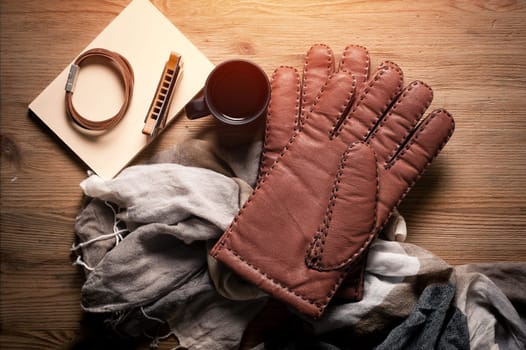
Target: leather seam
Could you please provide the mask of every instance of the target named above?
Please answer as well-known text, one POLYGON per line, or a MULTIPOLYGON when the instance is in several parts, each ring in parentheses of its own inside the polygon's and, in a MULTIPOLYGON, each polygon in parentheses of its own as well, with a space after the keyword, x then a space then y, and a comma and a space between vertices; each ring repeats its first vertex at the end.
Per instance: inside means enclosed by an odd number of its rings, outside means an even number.
MULTIPOLYGON (((335 203, 337 198, 338 186, 341 182, 341 178, 345 167, 344 165, 350 153, 353 143, 345 152, 341 158, 336 176, 333 182, 333 186, 330 197, 325 216, 324 217, 322 226, 314 236, 307 251, 308 266, 316 267, 318 269, 324 268, 318 260, 322 256, 326 239, 328 235, 328 231, 332 220, 332 215, 335 203)), ((331 266, 326 266, 326 268, 331 268, 331 266)))
POLYGON ((365 79, 363 82, 364 83, 368 82, 367 81, 367 77, 370 66, 369 52, 368 51, 366 47, 359 45, 351 45, 353 44, 346 46, 342 55, 342 58, 340 62, 340 67, 344 65, 344 62, 347 57, 348 59, 348 52, 347 50, 352 47, 357 48, 363 49, 365 51, 366 57, 365 68, 363 72, 365 79))
MULTIPOLYGON (((333 137, 338 137, 346 125, 363 101, 364 101, 375 84, 379 79, 388 69, 392 68, 396 70, 402 77, 402 72, 400 68, 396 65, 390 67, 382 65, 386 63, 391 63, 387 61, 383 63, 379 68, 384 70, 378 70, 373 79, 369 81, 363 89, 363 93, 361 93, 359 97, 355 102, 350 111, 344 119, 340 126, 333 133, 333 137)), ((389 101, 383 108, 381 114, 377 117, 369 128, 368 128, 366 133, 362 136, 362 140, 366 140, 371 131, 380 119, 394 99, 398 95, 403 83, 403 78, 400 78, 397 88, 394 93, 390 96, 389 101)))
MULTIPOLYGON (((428 85, 424 83, 419 81, 415 81, 408 86, 397 101, 393 106, 390 111, 385 117, 381 119, 378 126, 370 137, 368 141, 370 144, 370 139, 374 138, 381 128, 383 128, 390 116, 392 116, 397 107, 405 98, 410 91, 419 84, 421 84, 431 91, 431 96, 432 97, 428 98, 419 114, 419 115, 423 115, 430 105, 433 98, 432 89, 428 85)), ((398 143, 397 145, 386 158, 384 164, 389 164, 396 154, 400 151, 400 147, 402 146, 405 139, 410 135, 412 131, 418 123, 420 118, 415 118, 411 125, 411 129, 406 129, 406 131, 402 138, 402 143, 398 143)))
MULTIPOLYGON (((411 147, 415 143, 418 138, 420 134, 424 129, 440 112, 444 112, 451 120, 453 120, 450 113, 443 109, 437 109, 429 116, 423 125, 420 126, 414 136, 408 144, 399 153, 394 159, 395 162, 400 159, 411 147)), ((418 174, 420 175, 430 165, 432 161, 439 153, 448 141, 452 135, 454 128, 454 122, 453 126, 448 129, 448 135, 439 147, 438 147, 436 152, 426 164, 423 170, 418 174)), ((412 186, 417 180, 416 180, 410 185, 412 186)))
MULTIPOLYGON (((303 131, 303 125, 302 125, 296 129, 285 146, 276 160, 269 169, 269 171, 261 179, 257 184, 254 190, 254 192, 260 188, 261 184, 265 182, 271 171, 280 161, 288 150, 291 145, 295 140, 298 135, 303 131)), ((331 76, 322 87, 318 95, 312 105, 311 112, 317 105, 321 96, 322 96, 331 78, 331 76)), ((343 106, 339 113, 341 115, 352 98, 352 94, 349 94, 346 101, 343 106)), ((303 120, 303 124, 309 119, 310 113, 308 113, 303 120)), ((353 83, 354 85, 354 78, 353 83)))
MULTIPOLYGON (((297 125, 300 129, 303 126, 307 118, 307 114, 305 112, 305 102, 306 104, 305 95, 306 95, 308 79, 304 79, 307 75, 308 71, 308 66, 310 54, 315 48, 320 47, 324 48, 327 52, 327 76, 331 76, 330 75, 331 68, 333 64, 333 54, 331 49, 328 45, 320 43, 312 46, 307 53, 304 64, 304 69, 302 77, 302 89, 300 102, 301 102, 299 117, 297 125)), ((323 90, 323 86, 318 94, 315 99, 315 103, 312 104, 311 108, 308 112, 310 113, 315 105, 318 98, 320 94, 323 90)))
MULTIPOLYGON (((325 244, 325 241, 329 233, 329 228, 332 218, 332 213, 337 197, 338 185, 341 181, 341 177, 345 167, 345 163, 353 146, 362 142, 360 141, 356 141, 350 145, 342 157, 335 181, 333 186, 333 190, 324 220, 324 226, 314 237, 309 246, 306 257, 309 261, 307 265, 315 268, 320 271, 324 270, 341 268, 354 262, 357 257, 360 256, 365 249, 371 242, 377 231, 375 230, 377 223, 377 210, 379 199, 379 175, 377 165, 375 168, 376 188, 375 195, 375 205, 373 215, 374 219, 369 236, 365 242, 361 245, 359 249, 348 258, 343 261, 342 263, 330 265, 323 265, 318 261, 314 260, 323 254, 323 248, 325 244), (310 257, 309 252, 314 250, 314 256, 310 257), (321 243, 319 246, 315 244, 321 239, 321 243), (323 238, 320 237, 323 233, 323 238)), ((375 166, 377 163, 376 154, 375 157, 375 166)))
MULTIPOLYGON (((265 129, 265 140, 264 142, 260 160, 260 170, 264 164, 267 157, 267 151, 269 143, 269 136, 271 133, 271 129, 269 121, 272 111, 272 104, 270 100, 269 107, 267 113, 267 119, 265 129)), ((299 121, 300 99, 300 84, 299 79, 296 79, 296 104, 295 106, 296 112, 295 125, 297 125, 299 121)), ((258 182, 272 169, 271 165, 267 170, 267 171, 258 175, 258 182)), ((296 68, 289 66, 280 66, 279 68, 281 69, 285 68, 289 69, 293 69, 296 74, 296 78, 298 77, 298 71, 296 68)), ((273 73, 272 78, 271 90, 274 85, 275 77, 278 72, 277 68, 273 73)), ((281 152, 278 156, 275 161, 281 156, 283 152, 281 152)))
MULTIPOLYGON (((335 286, 339 284, 337 282, 331 289, 329 293, 323 303, 319 303, 306 297, 303 295, 287 287, 278 281, 273 278, 269 276, 254 265, 249 262, 243 257, 233 249, 229 247, 224 247, 229 251, 243 264, 248 267, 261 276, 266 280, 272 283, 288 294, 298 298, 314 306, 318 309, 318 316, 322 313, 324 308, 336 290, 335 286)), ((343 272, 341 272, 339 281, 341 282, 342 278, 343 272)))
MULTIPOLYGON (((256 185, 252 195, 247 200, 240 209, 230 226, 218 243, 216 251, 212 254, 215 258, 223 248, 231 252, 242 262, 258 273, 264 278, 277 285, 283 290, 289 294, 296 295, 296 293, 281 285, 270 277, 261 272, 251 265, 235 251, 226 245, 228 240, 230 241, 232 233, 232 228, 236 225, 239 218, 246 209, 256 195, 258 190, 271 174, 274 167, 279 164, 285 153, 287 153, 290 146, 299 134, 303 131, 303 127, 301 125, 291 137, 279 156, 267 172, 256 185)), ((324 303, 321 304, 311 301, 305 297, 297 294, 298 297, 317 307, 321 314, 322 310, 328 303, 331 297, 336 293, 337 287, 342 282, 348 267, 346 267, 340 274, 340 276, 329 291, 324 303)), ((324 92, 327 85, 330 79, 328 79, 320 91, 313 104, 311 110, 312 111, 319 101, 320 97, 324 92)), ((352 94, 350 94, 345 105, 340 113, 342 113, 352 96, 352 94)), ((304 122, 308 120, 310 113, 306 115, 304 122)))
MULTIPOLYGON (((396 208, 397 208, 412 188, 415 185, 425 172, 434 159, 435 159, 452 136, 454 129, 454 120, 449 112, 443 109, 438 109, 433 112, 427 119, 423 126, 422 124, 413 140, 405 147, 395 159, 396 160, 402 157, 409 148, 415 143, 419 133, 430 123, 432 119, 436 117, 440 112, 444 112, 452 122, 452 126, 448 130, 448 135, 437 149, 435 153, 421 170, 417 176, 415 177, 413 181, 401 195, 397 202, 393 207, 386 217, 382 225, 378 227, 378 232, 383 228, 396 208)), ((390 166, 385 168, 388 172, 390 166)))

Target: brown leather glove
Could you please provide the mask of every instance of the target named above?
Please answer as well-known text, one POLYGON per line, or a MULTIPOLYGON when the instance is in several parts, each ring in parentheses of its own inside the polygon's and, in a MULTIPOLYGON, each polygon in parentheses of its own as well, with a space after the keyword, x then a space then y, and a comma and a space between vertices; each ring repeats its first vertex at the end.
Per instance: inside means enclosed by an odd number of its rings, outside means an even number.
MULTIPOLYGON (((259 178, 264 176, 281 153, 307 113, 312 106, 321 89, 329 77, 334 59, 333 51, 325 44, 316 44, 310 48, 305 57, 303 80, 295 68, 284 66, 279 67, 275 70, 271 80, 272 90, 272 97, 266 120, 265 141, 261 158, 259 178)), ((358 83, 357 89, 361 89, 368 79, 370 61, 367 49, 361 46, 349 45, 343 52, 340 62, 340 66, 354 73, 358 83)), ((363 297, 363 291, 366 261, 365 256, 353 264, 338 291, 336 296, 349 301, 360 301, 363 297)))
MULTIPOLYGON (((313 100, 312 107, 299 118, 299 125, 279 156, 260 180, 256 189, 222 237, 210 253, 252 283, 305 314, 315 317, 319 317, 354 263, 364 255, 369 245, 396 207, 450 137, 455 126, 452 118, 445 110, 436 110, 418 123, 433 98, 431 89, 421 82, 414 82, 402 91, 402 71, 393 63, 384 63, 355 97, 354 92, 359 81, 356 77, 364 77, 363 71, 355 71, 353 64, 341 64, 338 71, 334 73, 333 60, 328 53, 327 67, 330 77, 321 89, 321 94, 313 100)), ((309 94, 307 71, 304 76, 302 96, 309 94)), ((269 108, 277 108, 272 102, 269 108)))

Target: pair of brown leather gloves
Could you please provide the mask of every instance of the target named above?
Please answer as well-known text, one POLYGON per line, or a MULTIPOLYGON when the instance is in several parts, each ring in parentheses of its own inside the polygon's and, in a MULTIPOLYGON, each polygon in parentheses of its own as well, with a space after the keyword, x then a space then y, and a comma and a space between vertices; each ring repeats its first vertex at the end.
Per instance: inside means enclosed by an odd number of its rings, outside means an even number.
POLYGON ((290 67, 279 67, 272 76, 272 96, 269 106, 265 144, 258 184, 254 192, 212 250, 211 255, 227 265, 243 278, 304 314, 318 318, 336 294, 358 301, 362 296, 365 256, 370 245, 401 201, 451 136, 454 129, 454 120, 446 110, 438 109, 421 119, 433 98, 431 87, 417 80, 404 88, 402 71, 396 64, 384 61, 370 77, 368 51, 361 46, 347 46, 336 69, 333 52, 327 45, 314 45, 306 56, 302 80, 296 70, 290 67))

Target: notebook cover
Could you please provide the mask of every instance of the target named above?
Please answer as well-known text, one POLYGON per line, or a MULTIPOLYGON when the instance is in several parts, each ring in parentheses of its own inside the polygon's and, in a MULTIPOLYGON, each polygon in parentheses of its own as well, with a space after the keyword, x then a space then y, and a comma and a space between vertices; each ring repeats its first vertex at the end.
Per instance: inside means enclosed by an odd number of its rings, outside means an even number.
MULTIPOLYGON (((82 52, 95 47, 105 48, 119 53, 128 59, 133 69, 135 80, 133 95, 127 111, 121 122, 111 130, 102 133, 86 131, 74 124, 67 114, 65 104, 65 86, 69 70, 69 65, 30 103, 29 109, 40 119, 93 171, 103 178, 110 179, 126 166, 152 139, 142 133, 145 119, 154 95, 165 64, 171 52, 176 52, 182 56, 183 66, 167 118, 167 125, 202 88, 208 75, 214 66, 156 7, 147 0, 133 0, 82 52)), ((81 67, 73 97, 73 103, 78 112, 86 118, 96 120, 106 119, 114 115, 121 106, 124 99, 124 90, 119 76, 106 64, 88 64, 81 67)))

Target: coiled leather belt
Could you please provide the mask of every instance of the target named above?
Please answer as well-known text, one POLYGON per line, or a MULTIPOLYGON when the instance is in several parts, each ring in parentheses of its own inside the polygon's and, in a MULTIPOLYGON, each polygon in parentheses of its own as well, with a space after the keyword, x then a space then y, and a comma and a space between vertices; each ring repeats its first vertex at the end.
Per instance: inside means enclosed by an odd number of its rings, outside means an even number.
POLYGON ((133 93, 134 79, 134 75, 133 70, 128 60, 118 53, 102 48, 95 48, 86 51, 79 56, 74 62, 70 68, 68 78, 65 89, 66 91, 65 99, 67 112, 74 122, 85 129, 98 131, 107 130, 112 128, 119 123, 124 116, 128 107, 133 93), (124 85, 125 92, 124 97, 124 101, 120 109, 114 116, 104 120, 98 121, 94 121, 81 116, 75 108, 72 101, 72 97, 76 78, 82 62, 87 59, 95 56, 105 58, 115 65, 119 72, 124 85))

